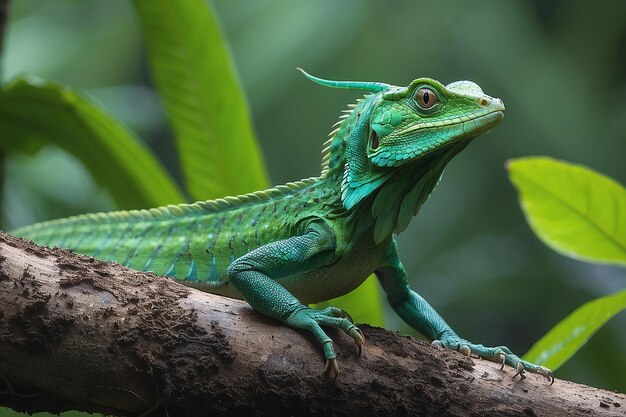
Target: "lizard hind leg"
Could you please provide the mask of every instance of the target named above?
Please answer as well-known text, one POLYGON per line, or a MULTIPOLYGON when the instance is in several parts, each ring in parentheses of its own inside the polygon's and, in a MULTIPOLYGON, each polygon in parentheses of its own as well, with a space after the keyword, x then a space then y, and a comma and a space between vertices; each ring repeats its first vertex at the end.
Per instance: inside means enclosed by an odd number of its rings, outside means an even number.
POLYGON ((314 270, 323 265, 327 265, 334 261, 336 242, 334 232, 322 221, 317 222, 313 221, 308 226, 303 234, 276 241, 260 247, 235 260, 228 268, 229 281, 241 296, 257 311, 280 320, 289 326, 311 331, 322 346, 326 360, 325 373, 337 376, 338 366, 332 341, 320 326, 328 326, 338 328, 350 335, 360 349, 364 342, 363 336, 359 329, 349 320, 349 316, 339 308, 333 307, 317 310, 306 306, 277 281, 283 276, 305 276, 303 272, 314 270))

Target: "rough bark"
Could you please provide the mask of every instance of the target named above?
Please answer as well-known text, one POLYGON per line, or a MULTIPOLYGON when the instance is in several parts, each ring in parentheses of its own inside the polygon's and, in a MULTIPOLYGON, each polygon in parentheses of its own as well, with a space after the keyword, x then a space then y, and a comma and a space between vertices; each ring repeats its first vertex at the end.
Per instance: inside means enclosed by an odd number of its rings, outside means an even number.
POLYGON ((377 328, 362 325, 367 341, 362 357, 357 357, 355 345, 346 335, 330 330, 338 352, 341 372, 335 381, 324 377, 320 347, 308 334, 290 329, 253 311, 243 302, 204 293, 151 274, 141 273, 58 249, 43 248, 0 233, 0 404, 27 412, 75 409, 123 415, 151 414, 176 416, 215 415, 316 415, 361 416, 367 415, 534 416, 625 416, 626 396, 561 380, 549 386, 544 379, 531 374, 525 380, 512 379, 512 369, 500 371, 498 364, 465 357, 455 352, 434 349, 421 341, 377 328))

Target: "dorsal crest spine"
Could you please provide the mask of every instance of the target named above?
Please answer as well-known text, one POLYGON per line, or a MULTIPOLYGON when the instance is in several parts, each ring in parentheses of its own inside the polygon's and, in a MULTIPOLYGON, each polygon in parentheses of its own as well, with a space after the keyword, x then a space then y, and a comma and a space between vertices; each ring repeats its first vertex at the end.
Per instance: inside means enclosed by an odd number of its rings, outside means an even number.
POLYGON ((222 211, 228 211, 237 209, 250 204, 269 201, 278 197, 290 194, 294 194, 316 182, 319 177, 311 177, 301 180, 288 183, 264 190, 236 196, 230 196, 212 200, 200 201, 188 204, 169 205, 155 208, 83 214, 66 218, 47 221, 35 224, 21 229, 23 231, 29 230, 33 231, 71 224, 106 223, 112 223, 130 221, 145 221, 174 219, 186 216, 191 216, 215 213, 222 211))

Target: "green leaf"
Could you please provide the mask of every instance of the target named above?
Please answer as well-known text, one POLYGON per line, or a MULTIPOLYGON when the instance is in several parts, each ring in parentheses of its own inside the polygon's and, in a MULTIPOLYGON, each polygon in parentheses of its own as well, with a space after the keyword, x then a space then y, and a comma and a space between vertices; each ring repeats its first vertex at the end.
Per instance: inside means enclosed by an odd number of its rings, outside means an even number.
POLYGON ((590 337, 610 319, 626 307, 626 289, 616 293, 590 301, 580 307, 560 322, 535 344, 531 348, 524 356, 526 360, 555 370, 563 364, 579 349, 585 344, 590 337))
POLYGON ((380 292, 376 278, 373 274, 365 280, 360 286, 351 292, 343 296, 330 300, 315 304, 311 306, 319 309, 332 306, 341 308, 351 315, 355 323, 366 323, 373 326, 384 327, 384 315, 383 308, 380 297, 380 292))
POLYGON ((267 179, 255 138, 245 98, 233 68, 232 60, 217 22, 205 0, 134 0, 142 25, 152 72, 174 130, 183 173, 189 194, 195 199, 207 199, 232 194, 239 194, 266 188, 267 179))
POLYGON ((29 414, 25 413, 17 412, 8 408, 0 407, 0 416, 5 417, 105 417, 101 414, 93 414, 84 412, 76 411, 66 411, 59 414, 54 414, 46 412, 37 412, 33 414, 29 414))
POLYGON ((510 179, 518 189, 521 206, 531 227, 543 242, 558 252, 574 258, 596 262, 626 265, 626 189, 614 180, 584 167, 544 157, 532 157, 513 160, 508 163, 510 179))
POLYGON ((29 77, 16 80, 2 88, 0 95, 0 148, 8 152, 31 152, 46 144, 54 144, 74 155, 85 165, 96 181, 106 188, 122 209, 154 207, 183 201, 183 197, 174 182, 155 158, 151 151, 128 130, 98 106, 60 84, 29 77))

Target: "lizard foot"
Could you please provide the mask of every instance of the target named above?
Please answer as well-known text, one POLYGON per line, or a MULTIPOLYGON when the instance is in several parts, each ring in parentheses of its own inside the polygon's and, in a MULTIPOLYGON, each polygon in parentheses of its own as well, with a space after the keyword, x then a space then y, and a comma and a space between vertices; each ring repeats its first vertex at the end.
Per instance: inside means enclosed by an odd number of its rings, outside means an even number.
POLYGON ((516 369, 516 373, 512 377, 520 376, 521 380, 525 378, 525 372, 535 373, 546 378, 551 386, 554 382, 553 372, 549 369, 524 360, 512 353, 510 349, 506 346, 490 347, 486 347, 481 344, 476 344, 469 342, 455 335, 440 338, 442 340, 433 340, 432 345, 436 347, 443 347, 459 351, 466 356, 475 355, 482 358, 502 364, 501 369, 508 365, 516 369))
POLYGON ((336 378, 339 372, 339 368, 337 362, 332 340, 328 336, 320 326, 328 326, 340 329, 349 335, 354 341, 358 348, 359 357, 365 340, 362 332, 353 324, 349 315, 339 308, 333 307, 328 307, 322 310, 317 310, 307 307, 302 307, 289 315, 284 322, 290 326, 311 331, 323 347, 326 364, 324 370, 325 374, 336 378))

